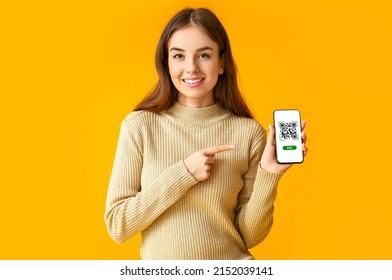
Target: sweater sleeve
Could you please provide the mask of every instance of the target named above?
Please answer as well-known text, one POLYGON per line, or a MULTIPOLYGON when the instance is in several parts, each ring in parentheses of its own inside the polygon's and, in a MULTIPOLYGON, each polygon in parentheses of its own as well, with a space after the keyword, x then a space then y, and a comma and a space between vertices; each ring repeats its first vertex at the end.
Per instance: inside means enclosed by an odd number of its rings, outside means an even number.
POLYGON ((247 248, 251 248, 262 242, 268 234, 272 226, 273 220, 274 203, 277 192, 277 185, 283 173, 271 173, 264 170, 260 167, 261 156, 264 150, 266 138, 266 132, 261 126, 251 149, 251 155, 248 169, 244 176, 244 186, 239 196, 236 219, 236 224, 247 248))
POLYGON ((118 143, 108 190, 105 216, 105 220, 109 234, 117 243, 122 243, 146 228, 150 225, 167 209, 177 201, 187 192, 189 188, 198 182, 188 173, 183 161, 179 161, 168 168, 148 186, 141 187, 141 175, 143 164, 143 158, 141 145, 137 138, 137 134, 130 126, 123 122, 121 128, 118 143))

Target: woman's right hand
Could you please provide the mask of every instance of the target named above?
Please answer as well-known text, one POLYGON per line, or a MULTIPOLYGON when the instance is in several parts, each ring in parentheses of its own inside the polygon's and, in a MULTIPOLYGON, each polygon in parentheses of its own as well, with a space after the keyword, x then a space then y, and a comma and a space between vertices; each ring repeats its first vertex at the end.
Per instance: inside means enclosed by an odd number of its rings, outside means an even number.
POLYGON ((215 154, 226 151, 232 150, 236 147, 233 145, 222 145, 208 148, 200 150, 191 155, 183 161, 189 173, 193 176, 196 181, 201 182, 207 180, 210 176, 212 167, 215 162, 215 154))

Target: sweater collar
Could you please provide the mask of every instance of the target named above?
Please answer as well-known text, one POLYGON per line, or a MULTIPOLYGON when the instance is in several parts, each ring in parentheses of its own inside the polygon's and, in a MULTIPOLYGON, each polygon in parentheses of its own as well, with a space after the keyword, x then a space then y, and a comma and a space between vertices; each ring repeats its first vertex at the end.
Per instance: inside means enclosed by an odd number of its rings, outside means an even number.
POLYGON ((210 106, 200 108, 188 107, 176 102, 172 107, 167 110, 167 113, 178 122, 184 122, 189 125, 204 126, 214 124, 226 118, 230 115, 230 112, 221 107, 219 103, 216 103, 210 106))

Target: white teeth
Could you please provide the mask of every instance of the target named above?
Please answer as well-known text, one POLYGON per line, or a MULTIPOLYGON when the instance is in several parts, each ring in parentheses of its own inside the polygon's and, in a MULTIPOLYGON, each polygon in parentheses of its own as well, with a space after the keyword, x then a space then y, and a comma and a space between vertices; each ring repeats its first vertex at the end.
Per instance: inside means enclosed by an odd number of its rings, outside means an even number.
POLYGON ((189 84, 193 84, 201 82, 201 79, 193 80, 195 79, 191 80, 184 80, 185 82, 189 84))

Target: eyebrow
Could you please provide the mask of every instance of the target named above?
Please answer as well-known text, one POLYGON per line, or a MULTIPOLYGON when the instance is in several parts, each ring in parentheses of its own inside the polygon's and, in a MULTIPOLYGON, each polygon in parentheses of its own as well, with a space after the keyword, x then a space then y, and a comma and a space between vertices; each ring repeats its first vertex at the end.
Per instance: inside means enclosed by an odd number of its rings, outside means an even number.
MULTIPOLYGON (((204 47, 197 49, 198 53, 199 51, 210 50, 214 50, 210 47, 204 47)), ((180 48, 174 47, 169 50, 171 51, 177 51, 184 52, 186 51, 180 48)))

